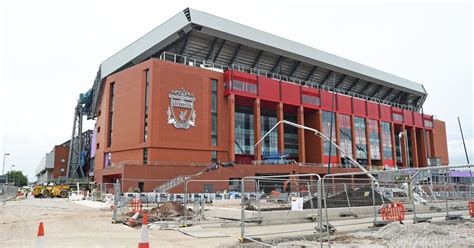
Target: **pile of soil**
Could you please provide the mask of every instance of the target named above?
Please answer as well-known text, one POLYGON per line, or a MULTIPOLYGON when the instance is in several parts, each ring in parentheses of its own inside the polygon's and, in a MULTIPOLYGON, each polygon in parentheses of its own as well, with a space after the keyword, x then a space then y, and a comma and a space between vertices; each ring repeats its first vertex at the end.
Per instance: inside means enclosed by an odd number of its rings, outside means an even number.
POLYGON ((182 203, 174 202, 166 202, 158 208, 157 213, 159 216, 166 217, 176 217, 180 216, 184 214, 184 207, 182 203))
MULTIPOLYGON (((368 206, 373 206, 373 202, 372 191, 371 187, 361 187, 363 188, 351 189, 347 189, 347 194, 351 207, 368 206)), ((328 197, 326 201, 329 208, 348 207, 346 194, 343 190, 341 193, 328 197)), ((375 204, 380 205, 384 203, 390 203, 391 201, 377 192, 375 192, 375 204)), ((311 208, 311 203, 307 200, 303 205, 303 209, 307 209, 311 208)), ((318 198, 313 196, 312 200, 315 208, 317 207, 318 198)), ((324 209, 324 200, 322 200, 322 206, 324 209)))

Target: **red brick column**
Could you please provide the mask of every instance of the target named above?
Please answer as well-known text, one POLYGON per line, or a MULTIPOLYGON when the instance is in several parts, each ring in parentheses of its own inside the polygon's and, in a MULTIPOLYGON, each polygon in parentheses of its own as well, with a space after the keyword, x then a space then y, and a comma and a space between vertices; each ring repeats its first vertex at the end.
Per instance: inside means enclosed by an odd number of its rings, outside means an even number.
MULTIPOLYGON (((280 124, 277 128, 278 134, 278 151, 282 154, 284 154, 284 124, 280 124)), ((284 118, 283 105, 284 104, 280 102, 277 106, 277 120, 278 122, 283 120, 284 118)))
POLYGON ((415 127, 410 127, 411 136, 412 150, 412 155, 413 167, 417 168, 419 164, 418 165, 418 160, 417 145, 416 132, 415 127))
MULTIPOLYGON (((305 149, 305 136, 304 129, 298 128, 298 144, 299 158, 299 162, 304 163, 306 162, 305 149)), ((298 124, 303 125, 304 125, 304 108, 301 106, 299 106, 297 112, 297 118, 298 124)))
POLYGON ((229 143, 229 161, 235 161, 235 96, 234 94, 230 94, 227 99, 228 100, 228 104, 229 120, 229 132, 230 136, 229 143))
MULTIPOLYGON (((254 143, 256 143, 261 137, 261 125, 260 116, 261 118, 260 109, 260 99, 258 98, 254 100, 253 108, 254 120, 254 143)), ((254 148, 254 159, 257 160, 261 160, 262 151, 261 147, 262 147, 260 143, 258 146, 254 148)))

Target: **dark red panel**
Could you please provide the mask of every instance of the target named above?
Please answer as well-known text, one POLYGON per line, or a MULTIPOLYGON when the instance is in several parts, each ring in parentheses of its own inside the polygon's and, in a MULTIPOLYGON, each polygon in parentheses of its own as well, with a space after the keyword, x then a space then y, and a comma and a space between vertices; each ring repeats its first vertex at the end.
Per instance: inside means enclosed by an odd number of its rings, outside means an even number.
POLYGON ((306 87, 301 87, 301 96, 303 99, 304 95, 305 95, 318 98, 319 99, 318 104, 305 103, 302 99, 302 105, 305 107, 315 109, 320 109, 320 92, 318 89, 306 87))
POLYGON ((365 117, 367 116, 366 109, 366 101, 361 99, 353 98, 352 97, 353 101, 353 111, 354 115, 361 117, 365 117))
POLYGON ((279 81, 267 78, 268 77, 259 76, 258 79, 258 90, 260 98, 270 100, 276 101, 280 101, 280 90, 279 81))
POLYGON ((408 110, 403 110, 404 122, 405 125, 408 125, 413 126, 414 125, 413 118, 413 112, 408 110))
POLYGON ((429 115, 423 115, 423 119, 425 123, 424 122, 424 127, 429 130, 432 130, 433 128, 433 116, 429 115))
POLYGON ((423 126, 423 122, 421 113, 415 112, 413 113, 414 117, 414 123, 415 127, 417 127, 422 128, 423 126))
POLYGON ((301 101, 301 95, 300 88, 302 88, 298 85, 284 82, 282 82, 282 92, 281 97, 282 95, 282 100, 284 103, 296 105, 300 105, 301 101))
POLYGON ((234 78, 243 82, 256 83, 257 79, 257 76, 253 74, 246 73, 232 70, 232 78, 234 78))
POLYGON ((352 104, 351 97, 343 95, 339 95, 338 93, 337 98, 337 109, 339 113, 350 114, 352 114, 352 104))
MULTIPOLYGON (((330 111, 332 110, 332 96, 333 94, 329 92, 324 90, 320 90, 321 100, 321 108, 325 110, 330 111)), ((334 106, 335 108, 335 105, 334 106)))
POLYGON ((391 111, 390 106, 386 105, 379 105, 380 109, 380 119, 383 121, 390 122, 392 120, 391 117, 391 111))
POLYGON ((367 112, 368 117, 374 119, 378 119, 380 118, 379 113, 379 104, 377 103, 371 102, 367 102, 367 106, 368 114, 367 112))

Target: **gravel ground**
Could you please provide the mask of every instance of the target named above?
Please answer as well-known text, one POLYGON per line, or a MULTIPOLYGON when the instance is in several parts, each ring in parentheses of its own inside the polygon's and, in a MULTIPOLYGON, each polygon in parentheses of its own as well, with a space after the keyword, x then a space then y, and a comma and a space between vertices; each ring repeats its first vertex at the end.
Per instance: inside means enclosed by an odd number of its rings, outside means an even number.
POLYGON ((374 232, 358 232, 342 238, 337 241, 335 247, 368 247, 369 244, 372 247, 474 247, 474 224, 469 221, 464 222, 440 223, 401 224, 398 222, 394 222, 374 232))

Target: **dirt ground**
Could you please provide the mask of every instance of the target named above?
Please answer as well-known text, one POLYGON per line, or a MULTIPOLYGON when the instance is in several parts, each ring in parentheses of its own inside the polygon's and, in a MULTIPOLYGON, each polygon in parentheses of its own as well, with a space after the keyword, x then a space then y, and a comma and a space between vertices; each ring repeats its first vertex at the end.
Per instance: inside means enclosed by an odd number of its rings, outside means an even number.
MULTIPOLYGON (((0 247, 34 247, 39 222, 44 222, 46 247, 137 247, 140 231, 121 224, 111 224, 112 211, 100 209, 106 206, 98 202, 86 201, 72 202, 65 199, 36 199, 31 197, 25 200, 8 202, 4 205, 0 205, 0 247)), ((347 234, 335 239, 334 247, 474 247, 474 225, 469 222, 460 222, 449 224, 445 224, 442 212, 438 217, 440 224, 418 224, 414 225, 407 221, 404 227, 393 223, 388 228, 372 229, 368 228, 373 218, 348 219, 331 222, 340 232, 347 234)), ((244 244, 239 244, 240 228, 236 222, 235 225, 223 228, 218 225, 209 224, 184 228, 177 230, 161 230, 159 225, 152 224, 149 231, 150 247, 265 247, 256 243, 244 244)), ((303 223, 261 226, 250 224, 246 225, 246 234, 261 237, 262 241, 281 247, 319 247, 319 243, 305 238, 315 237, 314 231, 315 223, 303 223), (287 239, 288 235, 295 236, 287 239)))
MULTIPOLYGON (((34 247, 39 222, 43 222, 45 231, 45 247, 118 247, 122 248, 129 247, 137 247, 140 231, 121 224, 111 224, 111 211, 105 211, 85 206, 63 199, 41 199, 29 198, 21 201, 9 201, 4 205, 0 205, 0 247, 34 247)), ((194 238, 173 230, 149 230, 150 247, 208 247, 212 246, 229 245, 237 243, 238 238, 204 239, 194 238)))

